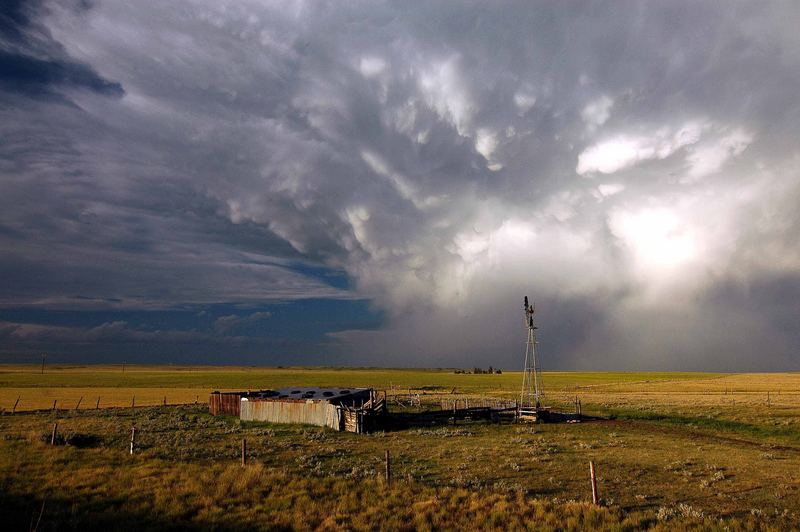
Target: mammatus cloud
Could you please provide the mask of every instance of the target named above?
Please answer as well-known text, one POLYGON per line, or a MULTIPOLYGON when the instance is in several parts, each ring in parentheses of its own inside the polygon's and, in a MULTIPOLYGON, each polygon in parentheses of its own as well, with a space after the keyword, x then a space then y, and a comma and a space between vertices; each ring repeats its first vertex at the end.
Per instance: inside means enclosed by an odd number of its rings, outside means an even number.
POLYGON ((587 129, 590 133, 605 123, 609 118, 614 101, 606 95, 602 96, 586 105, 580 115, 586 124, 587 129))
MULTIPOLYGON (((784 297, 800 284, 798 138, 800 45, 795 36, 800 10, 792 4, 643 4, 636 10, 571 3, 509 3, 501 8, 448 4, 206 2, 136 4, 107 0, 89 4, 75 2, 12 3, 2 18, 0 109, 0 174, 5 192, 0 200, 0 271, 8 281, 0 291, 2 306, 57 310, 107 310, 105 320, 71 329, 89 341, 146 332, 151 346, 181 344, 165 331, 132 326, 114 313, 239 305, 198 323, 194 334, 211 338, 252 336, 275 320, 273 305, 302 300, 367 301, 385 317, 380 327, 321 326, 324 339, 308 348, 342 363, 518 366, 520 356, 519 305, 524 294, 539 301, 544 365, 555 368, 796 369, 800 331, 798 300, 784 297)), ((10 353, 34 327, 68 327, 6 319, 2 350, 10 353)))
POLYGON ((612 174, 647 160, 661 160, 669 157, 682 148, 693 145, 699 141, 703 127, 696 124, 688 124, 673 132, 666 128, 662 128, 656 131, 639 136, 622 135, 600 142, 589 147, 579 155, 576 172, 582 175, 597 172, 605 174, 612 174))

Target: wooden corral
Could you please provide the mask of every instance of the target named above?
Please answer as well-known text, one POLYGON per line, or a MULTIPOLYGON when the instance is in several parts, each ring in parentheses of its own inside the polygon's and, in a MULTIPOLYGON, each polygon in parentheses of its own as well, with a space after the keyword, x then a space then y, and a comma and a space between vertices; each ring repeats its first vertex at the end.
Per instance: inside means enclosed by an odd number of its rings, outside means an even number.
POLYGON ((340 431, 359 433, 400 429, 413 426, 425 426, 464 422, 486 421, 493 422, 559 422, 580 420, 580 414, 565 414, 544 408, 534 409, 518 408, 515 402, 491 401, 472 398, 452 401, 452 408, 443 401, 441 409, 412 412, 388 412, 386 394, 379 395, 372 389, 329 389, 296 387, 277 390, 264 390, 256 392, 212 392, 209 402, 209 410, 212 415, 238 415, 242 421, 262 421, 276 423, 292 423, 324 426, 340 431), (471 406, 477 404, 493 406, 471 406))
POLYGON ((487 421, 492 422, 514 422, 516 415, 516 407, 504 408, 482 407, 470 407, 468 408, 460 408, 411 412, 393 413, 388 416, 387 425, 392 428, 405 428, 415 426, 424 426, 452 424, 463 422, 487 421))
POLYGON ((354 406, 340 405, 338 408, 341 418, 340 430, 357 433, 366 433, 387 428, 389 416, 387 412, 386 395, 384 392, 383 397, 378 397, 373 390, 369 401, 359 406, 354 406))

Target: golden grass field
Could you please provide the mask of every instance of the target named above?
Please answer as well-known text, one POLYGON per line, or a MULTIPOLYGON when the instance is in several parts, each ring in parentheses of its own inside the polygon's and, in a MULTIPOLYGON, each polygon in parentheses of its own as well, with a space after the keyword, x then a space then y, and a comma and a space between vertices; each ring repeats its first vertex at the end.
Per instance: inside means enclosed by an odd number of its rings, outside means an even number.
POLYGON ((52 367, 0 366, 0 517, 18 528, 29 528, 41 513, 41 528, 121 529, 208 528, 223 529, 609 529, 800 529, 800 374, 600 373, 550 372, 543 376, 549 405, 570 410, 577 395, 585 412, 603 419, 577 424, 464 424, 361 435, 338 433, 316 427, 243 423, 234 418, 208 416, 204 405, 210 390, 275 388, 294 385, 373 386, 401 399, 410 393, 434 405, 443 400, 514 399, 521 380, 521 374, 463 375, 444 370, 293 368, 125 367, 52 367), (590 505, 588 460, 597 463, 602 507, 590 505), (391 451, 395 480, 389 487, 380 479, 384 451, 391 451), (55 422, 66 441, 90 441, 91 445, 46 445, 55 422), (132 458, 127 451, 131 425, 137 425, 141 447, 132 458), (247 439, 251 462, 244 470, 238 463, 242 437, 247 439), (17 414, 10 413, 18 396, 17 414), (129 408, 134 395, 137 408, 129 408))
MULTIPOLYGON (((53 400, 62 409, 75 408, 81 399, 80 408, 95 408, 99 396, 101 406, 130 406, 132 401, 141 406, 162 404, 166 396, 168 404, 194 403, 214 390, 230 390, 255 389, 296 385, 301 382, 310 386, 369 386, 381 389, 403 391, 425 387, 439 387, 449 393, 455 388, 458 395, 488 396, 514 398, 521 377, 520 373, 511 372, 498 375, 470 375, 456 374, 452 371, 363 369, 287 368, 236 368, 127 366, 124 372, 120 366, 47 367, 43 374, 38 366, 0 366, 0 408, 10 410, 19 397, 18 411, 52 408, 53 400)), ((590 391, 598 386, 629 382, 634 384, 644 378, 639 373, 548 373, 545 379, 553 393, 568 394, 577 387, 590 391)), ((698 374, 653 373, 649 378, 670 382, 675 378, 696 379, 698 374)))
MULTIPOLYGON (((10 412, 19 398, 16 411, 51 409, 55 400, 58 409, 92 409, 99 405, 103 407, 152 406, 166 404, 189 404, 206 401, 210 391, 256 389, 304 384, 311 386, 369 386, 395 393, 422 393, 432 401, 439 397, 450 400, 454 397, 483 397, 515 399, 522 376, 519 372, 507 372, 497 375, 456 374, 450 370, 198 367, 127 366, 123 373, 121 366, 93 366, 47 367, 43 375, 39 366, 0 365, 0 409, 10 412)), ((585 408, 628 409, 671 414, 707 415, 737 421, 757 421, 761 425, 792 426, 800 415, 800 373, 757 374, 557 372, 546 372, 542 381, 550 401, 559 404, 570 404, 577 395, 585 408)))

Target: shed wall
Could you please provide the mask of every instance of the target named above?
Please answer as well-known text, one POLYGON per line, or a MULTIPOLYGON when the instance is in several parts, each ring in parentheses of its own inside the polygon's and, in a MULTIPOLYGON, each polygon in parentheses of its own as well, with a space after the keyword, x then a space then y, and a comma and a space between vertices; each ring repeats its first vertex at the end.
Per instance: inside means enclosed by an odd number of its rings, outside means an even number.
POLYGON ((341 415, 337 407, 327 402, 311 401, 302 402, 286 401, 266 401, 251 400, 240 402, 240 419, 246 421, 263 421, 277 423, 296 423, 330 427, 340 431, 341 425, 341 415))
POLYGON ((240 410, 240 402, 242 393, 238 392, 232 392, 222 393, 216 392, 210 394, 209 401, 209 412, 213 415, 228 415, 239 416, 240 410))

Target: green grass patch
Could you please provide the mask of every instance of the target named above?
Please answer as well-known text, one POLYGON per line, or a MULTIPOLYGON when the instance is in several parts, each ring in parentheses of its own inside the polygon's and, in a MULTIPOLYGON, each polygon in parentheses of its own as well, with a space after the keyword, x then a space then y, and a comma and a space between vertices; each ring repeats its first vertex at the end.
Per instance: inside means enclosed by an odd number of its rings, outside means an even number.
POLYGON ((654 422, 680 426, 695 429, 701 429, 713 433, 723 433, 739 435, 761 440, 766 439, 780 439, 787 442, 800 443, 800 429, 792 426, 777 426, 759 425, 721 418, 704 416, 693 416, 679 415, 667 413, 647 412, 629 409, 610 409, 605 412, 612 419, 654 422))

